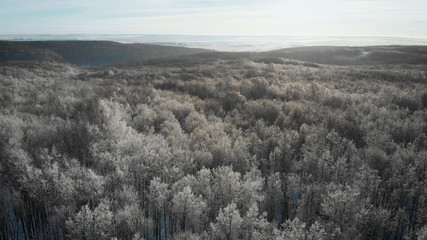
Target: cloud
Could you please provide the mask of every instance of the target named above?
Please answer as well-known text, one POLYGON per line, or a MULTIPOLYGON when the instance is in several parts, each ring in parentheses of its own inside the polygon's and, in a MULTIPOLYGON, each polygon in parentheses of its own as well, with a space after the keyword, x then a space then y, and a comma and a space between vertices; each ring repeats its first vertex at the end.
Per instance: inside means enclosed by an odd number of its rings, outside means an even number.
POLYGON ((0 31, 18 33, 24 33, 28 31, 32 33, 47 33, 51 32, 76 33, 157 33, 213 34, 256 35, 262 34, 275 35, 374 35, 393 36, 420 36, 427 37, 427 28, 424 24, 427 20, 427 2, 419 0, 400 1, 396 0, 269 0, 262 1, 250 0, 131 0, 124 1, 108 0, 77 0, 71 1, 49 0, 40 0, 36 2, 31 0, 0 0, 0 31))

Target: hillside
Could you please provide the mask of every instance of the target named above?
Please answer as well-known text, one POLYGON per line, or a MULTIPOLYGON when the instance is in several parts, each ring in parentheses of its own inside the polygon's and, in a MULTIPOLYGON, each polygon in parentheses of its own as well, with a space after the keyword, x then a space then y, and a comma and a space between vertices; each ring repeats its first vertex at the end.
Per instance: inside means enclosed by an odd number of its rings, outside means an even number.
POLYGON ((0 41, 0 62, 5 61, 34 61, 67 62, 80 66, 102 66, 137 61, 143 61, 151 59, 167 58, 204 52, 208 50, 177 47, 173 47, 145 44, 124 44, 115 42, 103 41, 26 41, 0 41))
POLYGON ((90 67, 111 65, 148 64, 185 64, 190 62, 209 61, 209 59, 249 59, 269 63, 280 63, 284 61, 295 60, 311 64, 352 65, 404 64, 418 65, 427 63, 427 46, 382 46, 360 47, 308 47, 288 48, 265 52, 220 52, 200 49, 143 44, 125 44, 107 41, 7 41, 0 41, 0 62, 9 61, 32 61, 67 62, 83 67, 90 67))
POLYGON ((361 47, 337 47, 331 46, 329 47, 309 47, 289 48, 262 53, 261 55, 269 57, 280 57, 298 60, 318 63, 323 64, 354 65, 390 64, 427 64, 427 46, 383 46, 361 47))

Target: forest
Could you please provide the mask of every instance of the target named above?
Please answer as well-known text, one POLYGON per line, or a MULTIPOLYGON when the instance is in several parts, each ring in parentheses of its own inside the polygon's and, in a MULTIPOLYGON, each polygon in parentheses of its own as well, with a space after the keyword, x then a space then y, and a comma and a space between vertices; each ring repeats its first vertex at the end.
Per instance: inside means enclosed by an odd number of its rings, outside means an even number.
MULTIPOLYGON (((163 240, 253 240, 416 239, 427 240, 427 61, 413 60, 415 55, 392 61, 395 51, 382 57, 391 61, 381 63, 379 56, 374 64, 343 64, 315 61, 320 54, 306 54, 300 59, 277 52, 252 54, 203 53, 191 56, 85 68, 63 61, 9 61, 0 63, 0 239, 163 240)), ((329 58, 335 61, 354 61, 346 58, 329 58)))

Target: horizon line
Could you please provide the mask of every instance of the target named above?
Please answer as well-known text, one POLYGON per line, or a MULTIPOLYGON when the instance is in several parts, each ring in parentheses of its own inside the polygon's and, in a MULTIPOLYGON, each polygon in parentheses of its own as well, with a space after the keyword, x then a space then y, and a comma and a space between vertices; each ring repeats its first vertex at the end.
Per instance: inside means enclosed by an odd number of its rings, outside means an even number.
POLYGON ((57 33, 0 33, 0 36, 74 36, 78 35, 83 36, 97 36, 95 35, 102 36, 109 36, 120 35, 125 36, 125 35, 129 36, 134 35, 134 36, 138 35, 143 36, 143 35, 162 36, 189 36, 212 37, 305 37, 310 38, 308 37, 319 38, 323 37, 336 38, 342 37, 345 38, 388 38, 393 39, 391 38, 400 39, 423 39, 427 40, 427 37, 413 36, 396 36, 362 35, 266 35, 242 35, 220 34, 177 34, 155 33, 57 33))

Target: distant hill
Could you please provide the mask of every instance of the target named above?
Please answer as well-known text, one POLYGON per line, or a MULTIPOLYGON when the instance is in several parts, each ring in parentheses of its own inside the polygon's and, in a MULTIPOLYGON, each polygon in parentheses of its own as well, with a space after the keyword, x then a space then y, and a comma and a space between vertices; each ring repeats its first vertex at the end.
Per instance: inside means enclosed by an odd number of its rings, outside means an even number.
POLYGON ((80 66, 100 66, 123 63, 181 56, 205 52, 210 50, 179 47, 162 46, 147 44, 125 44, 108 41, 16 41, 0 41, 0 61, 39 61, 62 62, 68 62, 80 66))
POLYGON ((159 60, 152 60, 144 62, 147 64, 169 64, 185 66, 191 64, 195 64, 199 62, 210 61, 215 61, 218 59, 225 59, 229 60, 240 59, 247 59, 257 62, 311 66, 315 67, 319 64, 340 65, 370 65, 393 64, 411 64, 422 65, 427 64, 427 46, 380 46, 358 47, 324 46, 319 46, 315 47, 308 47, 286 48, 272 51, 262 52, 205 52, 174 58, 167 61, 159 60))
POLYGON ((323 47, 307 47, 289 48, 260 53, 261 56, 268 57, 278 57, 303 61, 313 62, 323 64, 352 65, 381 64, 427 64, 427 46, 382 46, 360 47, 343 47, 325 46, 323 47))
POLYGON ((427 46, 381 46, 359 47, 347 47, 325 46, 288 48, 265 52, 219 52, 203 49, 166 46, 139 43, 133 44, 125 44, 109 41, 0 41, 0 62, 9 61, 33 61, 66 62, 74 64, 81 67, 85 67, 128 64, 170 64, 189 65, 217 59, 251 59, 258 62, 273 63, 280 63, 285 59, 297 60, 311 64, 356 65, 389 64, 427 64, 427 46))

